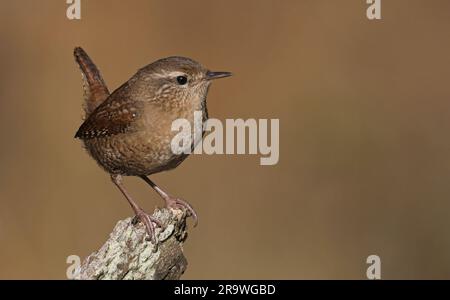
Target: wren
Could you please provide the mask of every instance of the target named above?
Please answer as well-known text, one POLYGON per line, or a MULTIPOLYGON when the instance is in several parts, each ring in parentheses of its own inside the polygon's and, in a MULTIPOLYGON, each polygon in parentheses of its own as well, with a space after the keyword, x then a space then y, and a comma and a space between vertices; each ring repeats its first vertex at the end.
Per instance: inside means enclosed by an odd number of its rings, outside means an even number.
MULTIPOLYGON (((122 176, 136 176, 141 178, 155 190, 165 201, 166 207, 185 210, 194 220, 194 227, 198 222, 198 216, 192 206, 182 199, 171 196, 154 183, 148 176, 156 173, 173 169, 185 160, 188 154, 174 154, 171 147, 171 140, 177 134, 171 130, 172 121, 181 118, 191 120, 195 111, 202 111, 204 123, 208 118, 206 102, 209 87, 212 80, 231 76, 230 72, 212 72, 190 58, 174 56, 158 60, 144 67, 112 93, 110 93, 97 67, 81 47, 74 48, 75 59, 81 69, 84 89, 84 104, 85 118, 74 137, 81 139, 85 148, 92 158, 110 175, 111 179, 128 201, 135 214, 135 221, 139 220, 143 223, 152 242, 156 244, 155 226, 162 226, 159 221, 139 207, 122 184, 122 176)), ((192 149, 196 146, 196 141, 192 141, 192 149)))

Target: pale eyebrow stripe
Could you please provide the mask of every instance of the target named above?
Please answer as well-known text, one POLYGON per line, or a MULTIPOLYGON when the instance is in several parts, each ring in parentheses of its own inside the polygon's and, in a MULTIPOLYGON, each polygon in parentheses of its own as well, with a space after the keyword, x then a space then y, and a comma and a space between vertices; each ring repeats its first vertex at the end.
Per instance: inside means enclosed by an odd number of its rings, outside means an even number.
POLYGON ((185 73, 177 71, 174 71, 168 72, 163 71, 160 73, 153 74, 155 78, 156 77, 160 78, 175 77, 185 75, 186 75, 185 73))

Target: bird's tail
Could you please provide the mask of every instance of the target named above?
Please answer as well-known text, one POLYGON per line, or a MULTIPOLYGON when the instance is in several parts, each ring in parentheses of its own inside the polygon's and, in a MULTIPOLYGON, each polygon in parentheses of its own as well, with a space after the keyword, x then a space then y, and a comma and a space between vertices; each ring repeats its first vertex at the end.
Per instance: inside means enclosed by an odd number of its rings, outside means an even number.
POLYGON ((82 74, 84 92, 84 96, 85 104, 84 102, 85 117, 87 118, 110 94, 106 85, 99 71, 93 62, 85 51, 80 47, 76 47, 74 50, 74 55, 75 59, 81 70, 82 74))

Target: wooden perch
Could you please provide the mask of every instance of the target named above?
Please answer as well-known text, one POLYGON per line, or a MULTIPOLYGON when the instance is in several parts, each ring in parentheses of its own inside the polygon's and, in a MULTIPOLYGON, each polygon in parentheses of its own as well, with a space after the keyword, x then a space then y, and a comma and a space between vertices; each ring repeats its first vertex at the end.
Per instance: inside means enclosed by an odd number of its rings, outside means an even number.
POLYGON ((183 244, 187 237, 186 224, 186 213, 180 210, 165 209, 156 209, 153 215, 164 225, 163 229, 157 227, 156 232, 159 243, 158 247, 146 240, 147 235, 144 227, 140 222, 134 225, 132 217, 119 221, 111 233, 109 238, 99 250, 94 252, 85 259, 81 265, 75 272, 75 279, 98 280, 106 280, 110 279, 117 280, 140 279, 160 280, 163 279, 179 279, 186 269, 187 265, 187 261, 183 253, 183 244))

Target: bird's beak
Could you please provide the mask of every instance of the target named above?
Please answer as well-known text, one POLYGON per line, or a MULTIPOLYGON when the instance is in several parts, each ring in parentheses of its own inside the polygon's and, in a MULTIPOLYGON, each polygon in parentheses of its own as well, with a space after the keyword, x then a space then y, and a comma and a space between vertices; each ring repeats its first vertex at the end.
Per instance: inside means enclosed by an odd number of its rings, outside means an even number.
POLYGON ((216 72, 208 71, 206 74, 206 79, 208 80, 212 80, 232 76, 232 73, 228 72, 216 72))

